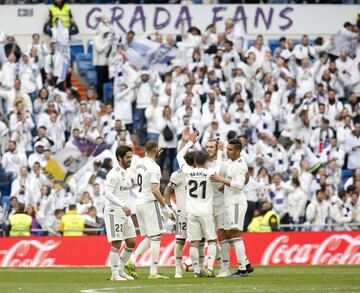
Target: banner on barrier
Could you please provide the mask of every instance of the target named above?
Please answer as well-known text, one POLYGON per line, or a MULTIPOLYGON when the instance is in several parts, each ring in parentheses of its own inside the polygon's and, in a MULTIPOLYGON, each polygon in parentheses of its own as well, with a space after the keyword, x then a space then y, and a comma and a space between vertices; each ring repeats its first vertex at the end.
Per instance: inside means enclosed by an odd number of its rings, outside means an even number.
MULTIPOLYGON (((167 34, 179 34, 181 23, 185 23, 185 29, 196 25, 203 33, 209 24, 215 23, 219 31, 224 31, 224 21, 229 18, 240 23, 245 32, 249 34, 305 34, 335 34, 346 21, 355 22, 357 15, 357 6, 353 5, 96 5, 71 5, 72 13, 82 35, 95 34, 102 16, 106 16, 114 26, 116 32, 121 33, 132 30, 139 34, 157 31, 167 34)), ((34 6, 24 5, 2 5, 0 11, 0 29, 9 34, 26 34, 41 33, 45 22, 48 16, 49 5, 38 5, 34 6)))
MULTIPOLYGON (((360 264, 360 232, 292 232, 288 233, 249 233, 243 235, 248 259, 255 265, 291 265, 360 264)), ((40 267, 63 266, 101 266, 108 265, 109 246, 105 236, 86 236, 82 237, 46 237, 12 238, 1 238, 0 245, 0 267, 40 267)), ((172 266, 175 262, 174 252, 175 242, 175 235, 163 235, 159 262, 159 266, 172 266)), ((146 266, 150 264, 150 252, 146 251, 137 261, 139 266, 146 266)), ((189 258, 189 244, 187 243, 184 254, 184 259, 189 258)), ((231 253, 231 265, 236 265, 235 255, 231 253)), ((142 239, 138 237, 138 243, 142 239)))

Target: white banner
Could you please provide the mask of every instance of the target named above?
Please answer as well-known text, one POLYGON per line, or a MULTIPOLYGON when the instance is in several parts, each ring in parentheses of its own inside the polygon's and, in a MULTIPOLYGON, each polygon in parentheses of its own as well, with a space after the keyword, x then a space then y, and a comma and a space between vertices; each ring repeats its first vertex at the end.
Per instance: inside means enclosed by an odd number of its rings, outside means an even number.
MULTIPOLYGON (((95 33, 101 16, 107 16, 114 25, 118 33, 133 30, 137 33, 152 32, 157 31, 167 34, 175 34, 180 32, 180 24, 183 20, 187 27, 196 26, 203 32, 210 23, 215 23, 220 31, 224 29, 224 19, 230 18, 240 22, 248 34, 267 34, 278 35, 301 34, 306 33, 311 35, 334 34, 346 21, 355 22, 359 6, 353 5, 71 5, 74 18, 82 35, 90 35, 95 33)), ((9 34, 19 35, 30 34, 36 32, 41 33, 45 22, 48 16, 49 5, 2 5, 0 9, 0 29, 9 34)))

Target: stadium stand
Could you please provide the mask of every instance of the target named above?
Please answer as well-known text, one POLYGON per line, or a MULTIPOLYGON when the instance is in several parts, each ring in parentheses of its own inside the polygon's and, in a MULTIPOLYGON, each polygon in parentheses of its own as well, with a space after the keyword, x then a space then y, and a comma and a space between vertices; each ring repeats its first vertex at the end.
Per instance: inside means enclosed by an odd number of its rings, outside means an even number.
MULTIPOLYGON (((163 186, 167 183, 170 174, 177 169, 176 153, 182 130, 187 127, 202 134, 195 150, 205 149, 208 138, 215 138, 224 141, 239 136, 243 145, 242 155, 248 165, 251 178, 246 190, 249 207, 245 227, 261 212, 262 201, 270 202, 280 217, 283 229, 316 230, 340 229, 326 224, 339 224, 343 230, 359 229, 360 217, 360 65, 359 27, 349 21, 328 39, 311 39, 305 34, 299 39, 268 39, 261 35, 251 40, 238 25, 226 19, 226 31, 217 31, 211 28, 202 33, 196 26, 171 37, 156 33, 146 36, 126 34, 118 36, 107 19, 103 18, 93 39, 87 42, 75 39, 61 43, 60 31, 68 29, 61 24, 53 27, 58 34, 48 42, 34 35, 29 37, 29 46, 20 48, 13 36, 0 33, 0 158, 0 185, 3 235, 8 235, 9 216, 15 212, 18 204, 24 204, 35 225, 46 231, 40 235, 60 230, 55 214, 60 210, 66 210, 70 204, 77 204, 77 213, 86 215, 93 205, 98 213, 91 220, 100 227, 97 233, 103 233, 104 179, 112 164, 113 154, 117 146, 124 144, 131 146, 136 154, 134 160, 143 154, 143 146, 146 140, 156 140, 165 151, 158 162, 163 172, 163 186), (141 59, 141 51, 144 46, 155 56, 161 43, 167 52, 154 62, 141 59), (163 133, 166 126, 173 135, 169 138, 163 133), (148 69, 139 69, 134 63, 146 65, 148 69), (164 114, 164 106, 170 106, 170 114, 164 114), (308 229, 307 224, 318 225, 308 229), (67 54, 58 47, 68 49, 67 54)), ((353 1, 311 1, 317 3, 353 3, 353 1)), ((90 3, 112 3, 112 1, 94 1, 90 3)), ((134 202, 137 190, 135 186, 132 192, 134 202)), ((173 223, 168 222, 168 230, 173 229, 173 223)), ((294 1, 271 1, 285 3, 294 1)), ((151 1, 130 1, 142 3, 151 1)))

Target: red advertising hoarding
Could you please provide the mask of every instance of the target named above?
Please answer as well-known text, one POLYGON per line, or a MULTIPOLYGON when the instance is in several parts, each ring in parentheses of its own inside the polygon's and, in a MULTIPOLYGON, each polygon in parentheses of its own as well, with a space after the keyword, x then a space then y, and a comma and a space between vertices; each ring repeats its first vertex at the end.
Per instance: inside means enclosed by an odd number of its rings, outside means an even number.
MULTIPOLYGON (((247 256, 253 265, 295 265, 346 264, 360 264, 360 231, 356 232, 300 232, 278 233, 243 233, 247 256)), ((108 265, 109 246, 105 236, 86 236, 82 237, 44 237, 0 238, 0 267, 15 267, 19 266, 26 267, 67 266, 101 266, 108 265)), ((174 235, 163 235, 162 240, 159 264, 163 266, 171 266, 175 263, 174 252, 175 240, 174 235)), ((138 265, 149 265, 150 259, 150 253, 148 251, 138 259, 138 265)), ((189 244, 186 245, 184 259, 189 258, 189 244)), ((237 260, 232 252, 230 264, 235 265, 237 260)), ((143 238, 138 237, 138 243, 143 238)))

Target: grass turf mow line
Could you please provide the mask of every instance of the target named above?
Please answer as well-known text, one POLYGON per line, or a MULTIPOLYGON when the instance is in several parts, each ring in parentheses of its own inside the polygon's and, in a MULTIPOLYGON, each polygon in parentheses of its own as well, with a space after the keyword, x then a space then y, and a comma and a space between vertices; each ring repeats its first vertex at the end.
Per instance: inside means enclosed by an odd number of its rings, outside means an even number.
POLYGON ((217 292, 306 292, 360 292, 360 266, 302 266, 272 267, 256 267, 256 271, 247 278, 213 278, 193 279, 193 273, 184 273, 184 279, 174 279, 174 267, 160 268, 159 272, 173 278, 169 280, 147 280, 149 268, 139 268, 139 279, 134 281, 112 282, 108 281, 110 274, 110 268, 0 268, 0 293, 7 293, 19 292, 24 293, 40 293, 44 292, 55 293, 107 293, 130 292, 140 293, 153 291, 157 293, 168 292, 204 292, 208 293, 217 292))

